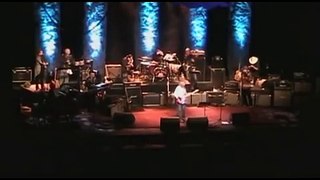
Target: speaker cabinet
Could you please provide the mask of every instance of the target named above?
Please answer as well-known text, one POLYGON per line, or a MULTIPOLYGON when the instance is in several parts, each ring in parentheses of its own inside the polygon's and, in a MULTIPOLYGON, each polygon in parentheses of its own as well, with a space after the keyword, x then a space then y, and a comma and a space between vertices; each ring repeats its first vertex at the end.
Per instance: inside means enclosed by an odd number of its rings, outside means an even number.
POLYGON ((286 88, 281 89, 279 88, 274 90, 274 94, 273 105, 277 107, 290 107, 292 102, 292 92, 291 88, 285 89, 286 88))
POLYGON ((243 112, 245 113, 233 113, 231 117, 231 121, 234 126, 242 126, 249 125, 250 121, 250 114, 248 113, 243 112))
POLYGON ((221 105, 225 103, 225 97, 224 92, 220 91, 218 92, 207 92, 207 102, 215 105, 221 105))
POLYGON ((211 72, 211 81, 213 85, 213 88, 218 89, 222 89, 224 86, 226 73, 225 68, 210 68, 211 72))
POLYGON ((160 96, 161 98, 160 94, 151 92, 145 92, 141 94, 143 95, 143 106, 160 106, 161 102, 160 104, 160 96))
POLYGON ((196 93, 192 95, 191 96, 191 105, 197 105, 202 102, 202 93, 196 93))
POLYGON ((200 71, 200 74, 198 76, 198 80, 201 81, 205 81, 206 79, 206 71, 207 67, 206 58, 204 56, 200 56, 195 58, 194 57, 196 69, 200 71))
POLYGON ((115 126, 119 128, 130 127, 132 127, 135 121, 135 118, 133 114, 131 113, 119 112, 115 112, 112 118, 112 120, 115 126))
POLYGON ((189 117, 187 120, 187 126, 190 130, 201 131, 202 131, 202 132, 207 130, 208 128, 209 122, 207 117, 189 117))
POLYGON ((240 99, 239 101, 239 96, 240 96, 238 91, 226 91, 224 95, 225 95, 225 104, 228 105, 239 105, 240 99))
POLYGON ((198 81, 197 84, 198 89, 201 91, 212 91, 213 89, 213 85, 211 81, 198 81))
POLYGON ((162 117, 160 120, 160 129, 162 132, 169 133, 175 133, 179 131, 180 129, 180 121, 178 117, 162 117))
POLYGON ((298 82, 294 82, 294 92, 297 93, 311 93, 312 91, 312 84, 310 82, 300 81, 296 81, 298 82))

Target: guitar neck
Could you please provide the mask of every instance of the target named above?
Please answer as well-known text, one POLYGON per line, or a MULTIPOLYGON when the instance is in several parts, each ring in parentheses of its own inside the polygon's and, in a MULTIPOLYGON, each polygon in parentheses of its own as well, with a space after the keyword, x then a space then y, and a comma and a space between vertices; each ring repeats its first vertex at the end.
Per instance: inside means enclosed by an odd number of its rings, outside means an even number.
POLYGON ((198 90, 196 90, 190 93, 187 93, 186 97, 187 97, 196 93, 200 91, 198 90))

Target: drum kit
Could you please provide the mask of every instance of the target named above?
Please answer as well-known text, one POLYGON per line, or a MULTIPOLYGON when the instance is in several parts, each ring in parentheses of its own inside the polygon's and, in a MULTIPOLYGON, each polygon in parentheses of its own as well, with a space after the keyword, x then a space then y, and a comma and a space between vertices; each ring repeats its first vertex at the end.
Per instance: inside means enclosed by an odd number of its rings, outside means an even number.
POLYGON ((173 54, 167 53, 160 61, 156 61, 151 58, 151 57, 144 56, 137 58, 140 63, 140 80, 143 81, 159 82, 167 80, 169 78, 170 82, 176 80, 179 76, 181 72, 180 73, 181 64, 178 59, 176 55, 176 53, 171 53, 173 54))

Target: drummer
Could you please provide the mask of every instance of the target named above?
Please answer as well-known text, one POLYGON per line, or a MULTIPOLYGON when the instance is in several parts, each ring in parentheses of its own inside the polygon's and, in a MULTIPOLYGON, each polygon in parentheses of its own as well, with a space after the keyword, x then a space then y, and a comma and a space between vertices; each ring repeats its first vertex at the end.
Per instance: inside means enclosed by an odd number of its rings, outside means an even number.
POLYGON ((164 55, 163 51, 159 49, 158 48, 153 56, 153 62, 151 63, 156 64, 160 64, 162 62, 164 55))
POLYGON ((135 69, 134 64, 134 62, 132 54, 129 54, 125 56, 122 60, 122 67, 123 77, 127 78, 126 77, 129 79, 132 75, 133 77, 133 73, 135 69))

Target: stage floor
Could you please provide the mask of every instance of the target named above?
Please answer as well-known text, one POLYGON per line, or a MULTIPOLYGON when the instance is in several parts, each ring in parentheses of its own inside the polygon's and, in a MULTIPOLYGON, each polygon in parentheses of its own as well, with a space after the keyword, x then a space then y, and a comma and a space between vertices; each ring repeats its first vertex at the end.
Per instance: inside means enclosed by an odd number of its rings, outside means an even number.
MULTIPOLYGON (((214 107, 197 107, 194 106, 186 108, 186 117, 207 117, 209 121, 209 127, 219 126, 223 122, 230 122, 233 113, 249 113, 250 117, 250 123, 255 124, 279 124, 287 122, 297 122, 298 120, 294 114, 290 112, 283 110, 275 108, 267 107, 256 107, 236 106, 214 107), (220 112, 221 114, 221 121, 220 120, 220 112)), ((143 109, 138 111, 132 112, 135 118, 134 128, 160 128, 160 121, 161 117, 177 117, 176 115, 177 113, 175 107, 144 107, 143 109)), ((187 124, 185 123, 181 123, 181 128, 187 124)))

